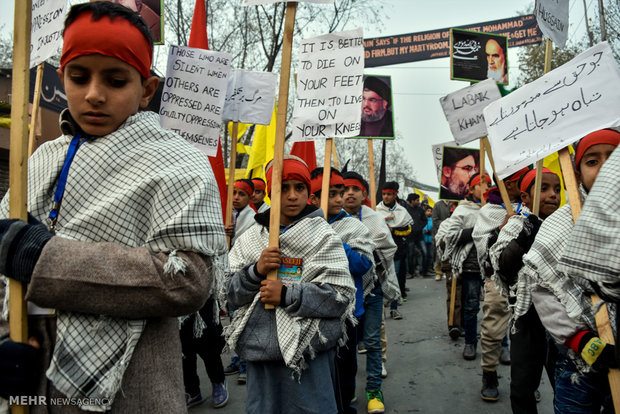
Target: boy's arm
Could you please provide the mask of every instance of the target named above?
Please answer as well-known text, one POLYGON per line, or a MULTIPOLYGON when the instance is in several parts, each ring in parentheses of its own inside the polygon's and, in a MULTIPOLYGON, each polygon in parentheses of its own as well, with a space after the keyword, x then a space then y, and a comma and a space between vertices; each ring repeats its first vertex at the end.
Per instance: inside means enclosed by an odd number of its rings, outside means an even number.
POLYGON ((355 250, 347 243, 342 243, 345 250, 349 264, 349 270, 353 277, 361 277, 368 272, 371 268, 373 264, 371 260, 366 256, 361 254, 355 250))
POLYGON ((341 300, 337 299, 339 295, 332 286, 328 284, 300 283, 300 284, 289 286, 286 290, 283 306, 285 311, 293 316, 315 318, 338 318, 345 312, 350 302, 340 295, 341 300))
POLYGON ((251 264, 235 272, 227 282, 226 286, 228 303, 234 308, 238 308, 253 301, 261 286, 261 282, 265 277, 259 274, 256 268, 256 264, 251 264))
POLYGON ((92 243, 71 240, 54 236, 44 247, 34 269, 26 298, 39 306, 77 312, 135 319, 154 317, 187 315, 201 308, 206 300, 211 287, 212 276, 210 259, 198 253, 178 251, 177 255, 185 264, 185 271, 172 274, 164 273, 164 267, 169 258, 168 253, 151 254, 145 247, 127 248, 114 243, 92 243))

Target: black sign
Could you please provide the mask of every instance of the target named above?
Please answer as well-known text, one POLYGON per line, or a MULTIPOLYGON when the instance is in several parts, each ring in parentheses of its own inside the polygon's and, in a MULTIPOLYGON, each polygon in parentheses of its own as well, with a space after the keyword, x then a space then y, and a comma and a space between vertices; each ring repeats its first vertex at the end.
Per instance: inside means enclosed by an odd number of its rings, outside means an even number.
MULTIPOLYGON (((44 65, 43 77, 41 89, 40 107, 59 113, 64 109, 67 108, 67 100, 65 92, 58 75, 54 66, 45 62, 44 65)), ((30 90, 29 103, 33 102, 34 91, 36 82, 36 74, 37 70, 36 67, 30 70, 30 90)))
MULTIPOLYGON (((375 38, 365 39, 365 68, 374 67, 446 57, 450 56, 450 28, 375 38)), ((486 33, 500 34, 508 37, 508 47, 515 47, 538 43, 542 41, 542 34, 538 26, 534 14, 510 18, 456 27, 457 28, 486 33)))
POLYGON ((499 84, 504 85, 508 83, 507 36, 477 32, 455 28, 450 30, 451 36, 451 79, 477 82, 488 78, 493 79, 499 84))

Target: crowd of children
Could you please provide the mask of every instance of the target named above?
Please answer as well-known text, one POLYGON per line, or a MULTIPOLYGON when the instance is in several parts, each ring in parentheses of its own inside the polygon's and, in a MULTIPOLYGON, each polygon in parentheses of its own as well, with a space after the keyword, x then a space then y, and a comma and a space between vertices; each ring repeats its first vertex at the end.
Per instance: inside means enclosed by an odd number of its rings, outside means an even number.
MULTIPOLYGON (((331 170, 328 193, 322 192, 323 168, 310 171, 302 159, 284 155, 280 199, 279 247, 269 247, 270 209, 264 198, 271 195, 273 165, 266 166, 266 181, 243 179, 233 183, 233 223, 223 227, 218 189, 207 158, 177 135, 161 128, 156 114, 143 111, 156 90, 158 79, 150 76, 152 40, 143 19, 115 3, 93 2, 72 6, 66 21, 59 76, 66 90, 69 108, 61 116, 62 137, 42 145, 28 161, 28 221, 9 219, 9 193, 0 203, 0 273, 26 285, 30 340, 20 344, 3 335, 0 339, 0 396, 71 397, 82 402, 77 406, 32 406, 32 412, 179 413, 203 401, 197 369, 197 355, 203 359, 212 387, 212 405, 220 408, 229 401, 225 375, 239 372, 239 383, 247 383, 246 413, 355 413, 358 342, 363 342, 366 355, 366 397, 368 414, 386 411, 382 388, 386 358, 384 306, 395 320, 403 319, 397 307, 407 299, 406 275, 446 275, 449 299, 454 288, 456 300, 448 305, 450 338, 466 337, 462 358, 474 361, 481 341, 482 400, 499 400, 497 364, 511 364, 510 400, 514 413, 535 413, 543 366, 554 388, 556 413, 590 413, 613 409, 607 371, 618 366, 617 347, 601 339, 590 295, 597 294, 605 301, 613 334, 617 339, 618 259, 617 177, 620 166, 620 133, 609 128, 586 135, 576 146, 575 161, 585 216, 574 225, 570 205, 560 206, 560 177, 544 168, 538 205, 534 205, 536 170, 525 168, 504 180, 513 213, 508 213, 501 195, 488 174, 471 173, 468 196, 455 207, 440 200, 434 210, 411 193, 406 203, 398 198, 398 183, 386 182, 376 211, 368 207, 369 184, 358 172, 331 170), (225 344, 237 354, 225 370, 220 357, 225 344), (219 315, 228 312, 231 321, 223 328, 219 315), (477 320, 483 291, 481 331, 477 320)), ((8 291, 2 308, 5 321, 8 316, 8 291)), ((6 333, 8 323, 0 321, 0 334, 6 333)))

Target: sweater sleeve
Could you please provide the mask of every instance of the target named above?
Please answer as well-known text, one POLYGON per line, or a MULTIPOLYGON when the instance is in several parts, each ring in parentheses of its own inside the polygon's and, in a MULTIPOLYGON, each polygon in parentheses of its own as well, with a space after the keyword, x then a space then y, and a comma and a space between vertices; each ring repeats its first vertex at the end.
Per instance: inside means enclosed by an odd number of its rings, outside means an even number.
POLYGON ((114 243, 97 243, 76 241, 54 236, 46 245, 36 265, 27 292, 26 299, 40 306, 68 311, 135 319, 152 317, 179 316, 190 314, 200 309, 209 295, 213 275, 210 270, 210 259, 194 252, 177 252, 177 256, 183 260, 186 269, 171 274, 165 273, 164 267, 170 257, 163 253, 151 254, 146 247, 127 248, 114 243))
POLYGON ((349 270, 353 277, 361 277, 365 274, 370 270, 372 266, 372 262, 365 256, 356 251, 347 243, 342 243, 345 250, 349 264, 349 270))
POLYGON ((228 303, 234 308, 238 308, 253 301, 261 286, 261 281, 265 278, 256 271, 255 264, 251 264, 239 270, 233 274, 231 278, 227 280, 227 284, 226 286, 228 303))
POLYGON ((519 270, 523 267, 523 256, 525 253, 521 246, 515 240, 511 240, 501 253, 498 262, 499 266, 498 270, 499 276, 504 284, 507 286, 511 286, 517 282, 519 270))
POLYGON ((328 284, 301 283, 287 288, 286 295, 286 302, 284 306, 284 310, 293 316, 305 318, 339 318, 346 310, 349 302, 346 300, 338 300, 338 294, 332 286, 328 284))

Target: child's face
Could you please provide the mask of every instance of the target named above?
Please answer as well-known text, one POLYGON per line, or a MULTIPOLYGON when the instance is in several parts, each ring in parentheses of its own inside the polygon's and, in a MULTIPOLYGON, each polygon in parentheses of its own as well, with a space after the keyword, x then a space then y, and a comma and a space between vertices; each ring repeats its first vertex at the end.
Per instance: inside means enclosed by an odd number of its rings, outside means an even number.
POLYGON ((396 198, 396 194, 395 193, 387 192, 383 192, 382 195, 383 203, 386 205, 391 205, 395 202, 396 198))
POLYGON ((617 148, 613 145, 609 144, 598 144, 592 146, 586 150, 581 160, 576 173, 577 177, 583 184, 587 191, 590 191, 600 169, 612 153, 617 148))
POLYGON ((238 211, 242 210, 248 205, 250 201, 250 197, 246 192, 242 190, 237 188, 233 188, 233 200, 232 204, 234 208, 238 211))
POLYGON ((474 199, 478 201, 480 201, 482 197, 482 188, 480 184, 478 184, 472 187, 470 185, 470 192, 474 199))
POLYGON ((265 196, 265 192, 264 190, 256 189, 256 191, 255 189, 251 198, 251 202, 255 204, 259 204, 263 202, 265 196))
MULTIPOLYGON (((561 186, 559 177, 555 174, 547 173, 543 173, 541 183, 541 191, 539 209, 539 214, 542 219, 546 218, 558 209, 561 201, 561 186)), ((532 197, 533 195, 533 189, 532 191, 532 197)))
POLYGON ((307 204, 308 198, 308 188, 304 182, 297 180, 283 180, 281 186, 281 210, 280 219, 281 223, 286 225, 290 224, 295 217, 298 216, 307 204))
POLYGON ((360 209, 367 195, 365 191, 360 188, 356 186, 351 185, 345 187, 344 201, 344 206, 347 210, 355 212, 360 209))
MULTIPOLYGON (((344 204, 344 193, 345 191, 343 186, 332 186, 329 188, 328 211, 328 216, 334 216, 340 213, 343 208, 344 204)), ((321 198, 316 196, 315 194, 312 194, 310 198, 312 204, 317 207, 321 207, 321 198)))
POLYGON ((430 208, 426 209, 425 214, 427 218, 428 218, 432 216, 432 210, 433 209, 430 208))
POLYGON ((85 55, 74 59, 68 63, 63 70, 57 70, 65 90, 71 115, 86 134, 97 136, 106 135, 114 131, 130 116, 136 113, 139 107, 146 107, 157 87, 158 81, 156 77, 148 78, 143 82, 138 71, 132 66, 116 58, 99 55, 85 55))

